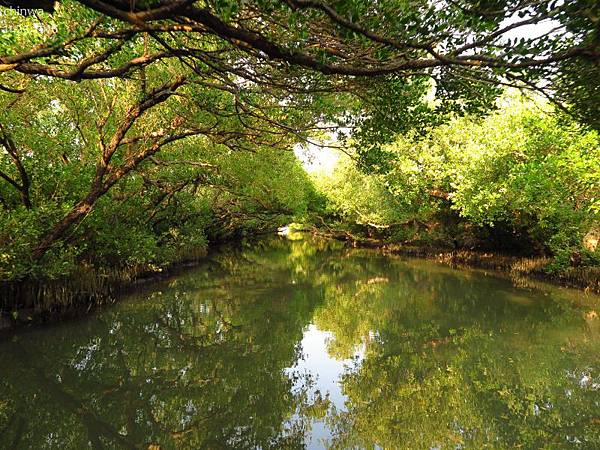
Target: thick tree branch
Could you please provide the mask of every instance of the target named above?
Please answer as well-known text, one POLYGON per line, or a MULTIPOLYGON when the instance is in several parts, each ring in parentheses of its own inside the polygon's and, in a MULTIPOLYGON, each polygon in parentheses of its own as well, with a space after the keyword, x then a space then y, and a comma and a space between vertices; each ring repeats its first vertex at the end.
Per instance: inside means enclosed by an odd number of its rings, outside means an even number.
POLYGON ((22 203, 26 208, 30 209, 32 206, 29 193, 30 187, 30 179, 19 155, 18 149, 11 137, 1 124, 0 127, 0 143, 5 149, 8 154, 11 158, 18 172, 20 179, 20 184, 0 171, 0 176, 8 182, 19 191, 20 198, 22 203))

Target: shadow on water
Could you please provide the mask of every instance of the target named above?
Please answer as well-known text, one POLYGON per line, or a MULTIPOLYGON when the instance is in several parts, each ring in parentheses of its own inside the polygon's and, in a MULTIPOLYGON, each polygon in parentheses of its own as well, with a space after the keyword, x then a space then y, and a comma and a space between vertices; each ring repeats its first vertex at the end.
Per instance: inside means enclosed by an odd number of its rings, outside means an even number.
POLYGON ((547 286, 536 289, 514 288, 508 281, 476 272, 450 270, 431 262, 383 256, 373 251, 342 249, 336 242, 271 240, 214 254, 205 264, 170 279, 152 284, 108 309, 79 320, 38 328, 17 330, 0 341, 0 448, 28 449, 133 448, 153 449, 280 448, 593 448, 600 448, 600 321, 597 316, 600 300, 581 293, 547 286))

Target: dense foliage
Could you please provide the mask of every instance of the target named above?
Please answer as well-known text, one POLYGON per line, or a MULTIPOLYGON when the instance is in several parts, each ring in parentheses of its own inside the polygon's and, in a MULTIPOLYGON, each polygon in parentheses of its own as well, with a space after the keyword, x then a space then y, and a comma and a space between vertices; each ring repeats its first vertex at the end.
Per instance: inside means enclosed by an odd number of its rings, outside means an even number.
POLYGON ((268 135, 264 142, 236 134, 239 127, 225 112, 234 106, 222 97, 199 98, 197 90, 193 99, 182 93, 155 107, 136 122, 132 131, 108 161, 106 150, 118 135, 121 117, 129 115, 139 95, 139 83, 131 82, 117 86, 105 81, 88 81, 77 86, 79 97, 73 98, 72 86, 40 79, 28 92, 15 98, 10 94, 0 94, 0 100, 6 107, 0 117, 2 141, 7 149, 0 163, 0 174, 4 179, 0 186, 0 279, 30 276, 57 276, 71 273, 78 264, 87 263, 99 267, 159 266, 197 255, 206 247, 207 238, 218 240, 252 230, 273 229, 305 211, 313 189, 294 154, 269 145, 268 135), (67 226, 38 261, 31 258, 43 239, 73 212, 80 215, 67 226), (210 125, 203 135, 198 135, 188 125, 194 118, 210 125), (203 102, 221 102, 223 112, 203 109, 203 102), (130 162, 145 152, 148 158, 134 166, 130 162), (170 142, 177 134, 190 136, 170 142), (157 145, 162 145, 160 154, 153 152, 157 145), (97 188, 100 169, 103 183, 97 188))
POLYGON ((446 247, 493 247, 532 253, 548 252, 555 256, 557 265, 574 263, 597 264, 599 259, 593 240, 600 218, 600 142, 596 132, 586 130, 566 118, 548 111, 547 105, 509 96, 505 98, 499 111, 481 120, 465 117, 438 128, 423 140, 406 136, 387 146, 377 164, 369 164, 359 158, 360 165, 344 154, 331 176, 317 176, 317 183, 328 200, 326 212, 344 222, 354 223, 373 232, 377 231, 394 240, 434 244, 446 247))

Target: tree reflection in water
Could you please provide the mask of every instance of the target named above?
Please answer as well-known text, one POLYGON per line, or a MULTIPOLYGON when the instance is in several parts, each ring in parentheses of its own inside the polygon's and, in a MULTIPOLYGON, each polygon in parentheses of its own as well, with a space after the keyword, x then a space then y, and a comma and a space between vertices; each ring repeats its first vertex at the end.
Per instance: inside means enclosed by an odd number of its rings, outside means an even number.
POLYGON ((592 448, 600 446, 600 334, 598 320, 585 312, 599 307, 598 299, 556 288, 515 289, 508 281, 474 272, 454 271, 424 261, 408 261, 367 251, 347 250, 332 242, 272 240, 214 254, 206 264, 167 281, 158 283, 87 319, 17 332, 0 342, 0 448, 143 448, 147 449, 286 448, 325 446, 336 448, 500 448, 592 448), (333 388, 320 376, 326 365, 303 363, 303 358, 319 352, 319 360, 353 360, 359 348, 361 357, 341 372, 338 395, 327 395, 333 388), (303 335, 317 329, 329 336, 325 348, 303 348, 303 335))

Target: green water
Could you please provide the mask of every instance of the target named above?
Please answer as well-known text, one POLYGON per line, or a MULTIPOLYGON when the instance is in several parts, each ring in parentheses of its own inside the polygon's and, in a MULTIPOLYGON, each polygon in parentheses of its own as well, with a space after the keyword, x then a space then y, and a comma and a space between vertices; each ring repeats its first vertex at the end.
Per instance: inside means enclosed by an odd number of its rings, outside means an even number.
POLYGON ((116 305, 81 320, 18 331, 0 339, 0 449, 94 449, 135 448, 146 449, 365 448, 414 449, 600 448, 600 320, 593 314, 600 311, 600 300, 581 292, 544 286, 515 288, 509 281, 481 272, 452 270, 428 261, 388 257, 372 251, 343 249, 336 243, 276 239, 214 254, 206 263, 170 279, 148 285, 116 305))

